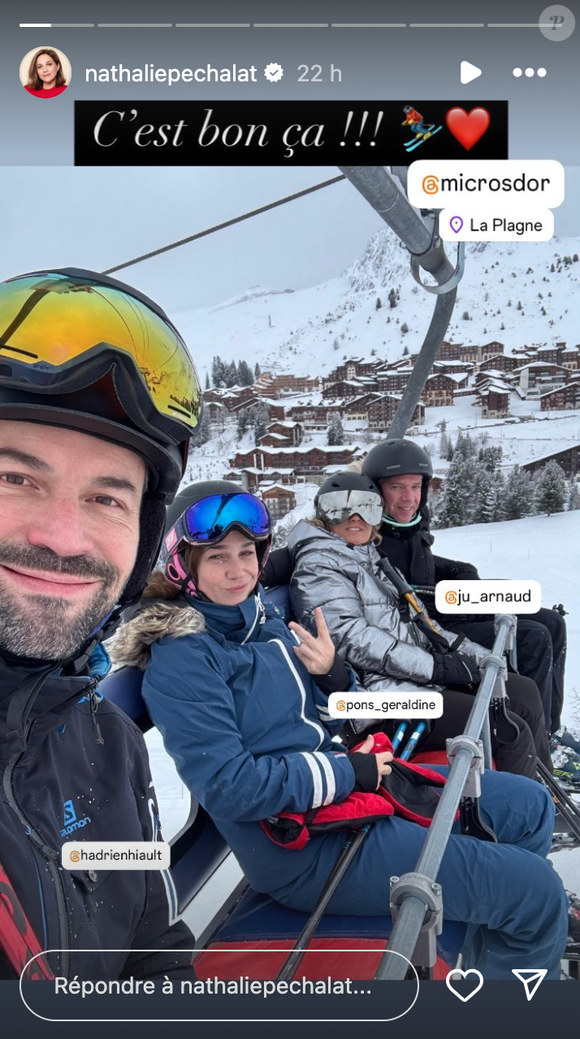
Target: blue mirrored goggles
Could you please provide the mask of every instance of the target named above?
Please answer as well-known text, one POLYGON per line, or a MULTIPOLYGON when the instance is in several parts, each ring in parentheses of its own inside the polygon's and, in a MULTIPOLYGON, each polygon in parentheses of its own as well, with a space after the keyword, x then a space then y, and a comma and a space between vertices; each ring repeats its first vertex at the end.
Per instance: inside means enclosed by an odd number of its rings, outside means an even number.
POLYGON ((204 498, 188 507, 174 528, 180 540, 184 539, 191 544, 204 545, 221 541, 233 527, 238 527, 254 539, 266 539, 271 533, 271 520, 267 509, 261 500, 248 493, 234 492, 230 494, 213 495, 204 498))

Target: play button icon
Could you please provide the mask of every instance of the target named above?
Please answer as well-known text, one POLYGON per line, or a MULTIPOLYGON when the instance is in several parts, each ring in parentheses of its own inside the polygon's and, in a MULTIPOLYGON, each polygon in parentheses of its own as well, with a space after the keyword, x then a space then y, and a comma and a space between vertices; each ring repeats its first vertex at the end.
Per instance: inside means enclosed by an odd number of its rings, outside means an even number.
POLYGON ((476 66, 467 61, 461 61, 460 70, 460 79, 462 84, 466 84, 482 75, 482 70, 476 66))

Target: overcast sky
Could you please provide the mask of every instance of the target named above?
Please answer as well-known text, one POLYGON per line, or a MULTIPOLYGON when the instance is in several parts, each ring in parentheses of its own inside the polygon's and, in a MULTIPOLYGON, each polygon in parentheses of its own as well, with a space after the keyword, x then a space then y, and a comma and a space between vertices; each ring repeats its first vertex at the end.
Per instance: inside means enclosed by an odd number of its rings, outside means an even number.
MULTIPOLYGON (((144 168, 5 167, 0 170, 0 279, 43 267, 78 266, 102 270, 338 174, 337 167, 261 168, 224 167, 144 168)), ((270 288, 298 288, 317 284, 338 274, 361 253, 368 238, 384 223, 351 185, 345 181, 246 222, 127 269, 116 275, 155 297, 173 314, 194 306, 215 305, 255 284, 270 288)), ((580 236, 580 167, 567 168, 566 202, 555 212, 556 234, 580 236)))

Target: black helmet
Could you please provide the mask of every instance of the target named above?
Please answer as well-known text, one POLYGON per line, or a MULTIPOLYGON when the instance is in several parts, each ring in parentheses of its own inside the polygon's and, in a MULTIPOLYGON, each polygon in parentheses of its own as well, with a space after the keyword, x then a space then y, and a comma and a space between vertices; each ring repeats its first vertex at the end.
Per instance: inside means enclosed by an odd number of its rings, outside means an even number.
POLYGON ((433 475, 433 468, 430 456, 422 447, 410 440, 400 438, 385 441, 377 445, 370 450, 363 462, 362 471, 369 477, 378 483, 387 477, 399 475, 420 475, 424 478, 419 509, 423 508, 426 502, 429 482, 433 475))
POLYGON ((182 490, 167 511, 166 532, 160 558, 161 567, 167 579, 182 590, 192 595, 198 595, 194 575, 188 570, 181 549, 184 544, 203 546, 214 545, 222 541, 234 529, 242 531, 256 544, 256 552, 261 572, 265 565, 269 554, 272 538, 272 525, 268 509, 262 500, 231 481, 204 481, 190 485, 182 490))
POLYGON ((202 395, 196 370, 182 337, 162 309, 151 299, 121 281, 85 269, 67 268, 59 270, 44 270, 22 275, 0 284, 0 418, 58 426, 105 439, 142 455, 150 474, 142 505, 140 539, 136 563, 120 601, 125 606, 140 596, 158 552, 164 526, 165 508, 176 492, 185 469, 189 441, 199 421, 202 395))
POLYGON ((356 514, 372 526, 380 524, 382 517, 382 501, 380 489, 374 481, 365 474, 347 470, 335 474, 327 479, 321 486, 315 498, 316 513, 318 517, 332 524, 338 524, 356 514))
POLYGON ((376 482, 389 476, 407 474, 424 476, 429 481, 433 475, 433 468, 431 458, 425 450, 412 441, 405 439, 391 439, 378 444, 370 450, 363 462, 362 472, 376 482))

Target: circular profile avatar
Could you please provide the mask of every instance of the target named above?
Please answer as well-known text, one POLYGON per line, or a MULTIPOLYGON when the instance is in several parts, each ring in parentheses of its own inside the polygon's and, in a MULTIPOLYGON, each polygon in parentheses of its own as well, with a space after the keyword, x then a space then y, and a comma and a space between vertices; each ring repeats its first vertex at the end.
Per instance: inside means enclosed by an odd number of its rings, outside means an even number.
POLYGON ((56 49, 48 47, 42 47, 29 52, 23 59, 20 66, 20 79, 27 92, 36 97, 47 99, 57 96, 65 91, 71 80, 71 65, 66 55, 56 49))

